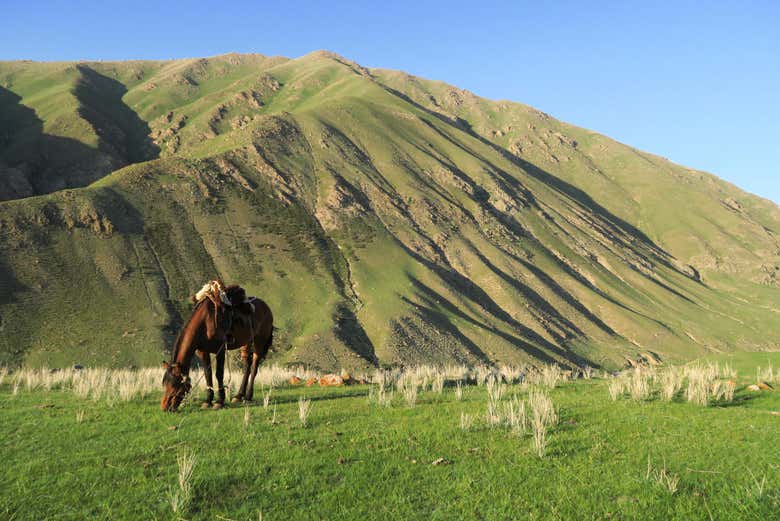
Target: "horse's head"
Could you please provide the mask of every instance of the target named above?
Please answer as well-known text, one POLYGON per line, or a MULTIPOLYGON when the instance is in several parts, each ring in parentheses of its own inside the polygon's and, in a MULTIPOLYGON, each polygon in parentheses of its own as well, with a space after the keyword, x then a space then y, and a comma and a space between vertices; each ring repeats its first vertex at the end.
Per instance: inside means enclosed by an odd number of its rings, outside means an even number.
POLYGON ((176 411, 186 395, 192 388, 189 376, 183 373, 178 363, 174 362, 173 363, 163 362, 163 366, 165 370, 163 378, 163 387, 164 391, 161 403, 161 407, 163 411, 172 412, 176 411))

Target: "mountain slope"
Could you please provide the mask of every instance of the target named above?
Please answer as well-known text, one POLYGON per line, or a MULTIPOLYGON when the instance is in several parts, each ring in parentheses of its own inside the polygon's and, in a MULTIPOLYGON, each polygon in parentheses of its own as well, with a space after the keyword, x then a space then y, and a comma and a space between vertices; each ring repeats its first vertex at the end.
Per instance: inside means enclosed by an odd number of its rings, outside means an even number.
POLYGON ((0 185, 9 200, 0 204, 1 361, 32 363, 154 363, 188 311, 187 297, 208 278, 240 282, 270 303, 277 321, 277 359, 327 368, 392 363, 540 360, 613 366, 650 352, 669 358, 687 358, 707 351, 780 347, 780 239, 780 208, 709 175, 694 171, 554 119, 522 104, 489 101, 453 87, 391 71, 366 69, 332 53, 317 52, 295 60, 241 54, 179 61, 63 64, 0 63, 4 122, 38 121, 27 126, 4 123, 0 148, 0 185), (40 156, 40 142, 68 139, 68 162, 40 156), (48 98, 59 98, 62 111, 48 112, 48 98), (29 182, 20 191, 19 170, 29 182))

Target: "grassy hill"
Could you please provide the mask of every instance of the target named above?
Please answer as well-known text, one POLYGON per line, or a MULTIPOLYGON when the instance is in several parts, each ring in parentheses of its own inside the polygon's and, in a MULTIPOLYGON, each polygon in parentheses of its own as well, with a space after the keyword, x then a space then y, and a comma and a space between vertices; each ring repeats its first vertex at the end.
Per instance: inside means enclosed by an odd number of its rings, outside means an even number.
POLYGON ((0 63, 0 215, 0 363, 138 365, 158 362, 189 309, 188 297, 208 278, 240 283, 271 304, 279 328, 274 359, 325 368, 370 366, 380 363, 538 361, 615 366, 644 355, 683 360, 709 352, 780 348, 780 208, 721 180, 564 123, 522 104, 485 99, 448 85, 393 71, 367 69, 329 52, 316 52, 297 59, 244 55, 158 62, 0 63))

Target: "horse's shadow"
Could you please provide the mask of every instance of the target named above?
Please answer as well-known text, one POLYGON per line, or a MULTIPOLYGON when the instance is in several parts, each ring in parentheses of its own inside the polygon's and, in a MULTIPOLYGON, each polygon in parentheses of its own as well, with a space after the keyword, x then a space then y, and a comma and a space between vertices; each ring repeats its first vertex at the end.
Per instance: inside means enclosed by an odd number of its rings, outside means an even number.
MULTIPOLYGON (((364 397, 368 395, 370 385, 358 385, 347 389, 343 388, 337 392, 328 392, 324 394, 310 396, 307 399, 313 402, 333 400, 347 398, 364 397)), ((249 402, 232 403, 228 400, 225 404, 224 409, 231 409, 256 408, 263 407, 263 402, 262 397, 249 402)), ((301 397, 305 396, 305 392, 292 395, 274 396, 271 401, 272 405, 279 405, 293 403, 298 403, 301 397)), ((191 402, 191 407, 197 407, 197 411, 209 412, 211 409, 201 409, 199 405, 201 396, 195 396, 191 402)), ((281 389, 280 391, 303 390, 307 388, 296 388, 290 387, 281 389)), ((258 389, 254 392, 258 393, 258 389)))

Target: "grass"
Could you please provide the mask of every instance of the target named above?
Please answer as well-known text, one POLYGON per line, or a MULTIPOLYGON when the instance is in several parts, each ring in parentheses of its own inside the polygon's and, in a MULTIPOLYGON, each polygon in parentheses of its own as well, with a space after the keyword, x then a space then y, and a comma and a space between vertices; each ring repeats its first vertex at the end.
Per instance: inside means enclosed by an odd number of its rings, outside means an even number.
POLYGON ((171 509, 174 514, 184 514, 185 509, 187 509, 192 498, 192 478, 196 460, 195 455, 188 452, 183 452, 177 457, 178 475, 177 485, 171 487, 168 492, 168 499, 171 509))
MULTIPOLYGON (((546 425, 541 442, 532 434, 520 436, 510 428, 493 428, 482 418, 489 398, 486 385, 463 385, 461 401, 455 397, 455 386, 445 385, 443 393, 418 390, 415 408, 408 408, 400 395, 386 408, 366 399, 371 386, 305 389, 306 397, 318 410, 303 427, 299 418, 302 388, 274 387, 272 407, 230 407, 220 411, 201 410, 196 402, 187 403, 180 415, 159 413, 156 394, 126 401, 94 400, 69 392, 21 387, 14 396, 8 376, 0 391, 0 451, 5 471, 0 477, 0 517, 11 519, 149 519, 257 519, 260 511, 265 519, 503 519, 521 516, 534 519, 771 519, 780 507, 780 467, 774 442, 780 398, 774 391, 752 393, 739 388, 731 405, 701 407, 678 396, 672 401, 610 400, 604 378, 559 382, 553 390, 506 383, 501 404, 525 401, 531 424, 535 415, 546 425), (187 489, 190 497, 174 514, 169 495, 187 489), (186 472, 183 454, 197 454, 197 463, 186 472), (543 420, 548 413, 547 398, 558 421, 543 420), (81 491, 78 502, 72 501, 74 488, 81 491), (251 419, 245 427, 246 410, 251 410, 251 419), (446 464, 431 465, 442 457, 446 464)), ((739 379, 755 379, 755 366, 737 374, 739 379)))

